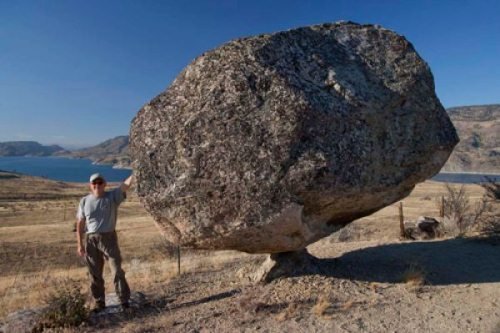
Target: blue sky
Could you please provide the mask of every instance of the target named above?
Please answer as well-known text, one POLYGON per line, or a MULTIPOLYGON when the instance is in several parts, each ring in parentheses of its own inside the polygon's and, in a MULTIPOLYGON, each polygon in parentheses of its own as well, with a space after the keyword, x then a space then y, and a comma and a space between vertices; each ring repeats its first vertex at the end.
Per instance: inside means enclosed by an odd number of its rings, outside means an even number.
POLYGON ((435 78, 437 94, 445 107, 468 105, 500 103, 500 1, 492 0, 461 1, 387 0, 274 1, 270 0, 232 1, 165 1, 109 1, 28 1, 0 0, 0 141, 33 140, 46 144, 58 143, 66 147, 81 147, 96 144, 114 136, 128 134, 130 122, 142 105, 167 88, 176 75, 198 55, 227 41, 240 37, 283 30, 301 26, 341 20, 378 24, 402 34, 412 42, 418 52, 430 65, 435 78))

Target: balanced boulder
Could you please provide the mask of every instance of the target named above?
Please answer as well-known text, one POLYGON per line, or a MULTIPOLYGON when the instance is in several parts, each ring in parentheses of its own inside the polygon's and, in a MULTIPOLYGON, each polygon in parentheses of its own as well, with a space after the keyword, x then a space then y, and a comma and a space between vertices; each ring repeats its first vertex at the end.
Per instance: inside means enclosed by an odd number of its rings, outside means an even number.
POLYGON ((234 40, 201 55, 183 70, 168 88, 142 108, 133 121, 130 134, 130 151, 137 180, 137 193, 167 239, 183 246, 208 249, 231 249, 254 253, 278 253, 304 249, 307 245, 338 230, 355 219, 368 215, 408 195, 415 185, 435 175, 446 161, 458 140, 454 127, 435 94, 433 78, 429 68, 405 38, 379 26, 340 22, 313 26, 234 40))

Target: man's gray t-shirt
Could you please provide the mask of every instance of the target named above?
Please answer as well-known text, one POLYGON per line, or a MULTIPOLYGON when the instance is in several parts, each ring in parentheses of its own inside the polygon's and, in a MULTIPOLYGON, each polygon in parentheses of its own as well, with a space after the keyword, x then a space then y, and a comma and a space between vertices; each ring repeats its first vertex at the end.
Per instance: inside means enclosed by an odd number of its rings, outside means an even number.
POLYGON ((97 197, 92 194, 90 194, 82 198, 79 205, 77 215, 78 220, 84 219, 86 222, 86 233, 101 233, 114 231, 116 226, 117 214, 118 207, 126 197, 126 193, 122 191, 120 187, 119 187, 111 191, 107 191, 102 197, 97 197))

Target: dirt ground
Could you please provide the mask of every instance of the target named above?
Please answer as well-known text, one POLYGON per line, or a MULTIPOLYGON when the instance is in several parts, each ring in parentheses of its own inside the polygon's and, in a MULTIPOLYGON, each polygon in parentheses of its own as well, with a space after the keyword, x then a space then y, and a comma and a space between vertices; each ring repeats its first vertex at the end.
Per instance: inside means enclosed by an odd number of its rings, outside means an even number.
MULTIPOLYGON (((249 281, 247 273, 255 270, 265 259, 265 255, 250 255, 231 251, 205 252, 181 250, 181 275, 177 275, 177 259, 163 253, 162 243, 156 228, 135 199, 131 199, 120 211, 119 233, 124 255, 126 272, 133 290, 144 292, 148 301, 144 307, 122 316, 105 317, 84 326, 65 330, 71 332, 379 332, 500 332, 500 239, 493 237, 470 236, 462 238, 445 238, 429 241, 400 241, 397 205, 388 207, 371 216, 354 222, 347 228, 310 246, 309 252, 319 258, 321 272, 278 279, 266 285, 249 281)), ((2 260, 0 276, 0 299, 4 320, 8 313, 18 309, 35 307, 41 299, 30 295, 27 289, 44 289, 43 280, 58 274, 76 279, 86 284, 85 268, 74 257, 74 236, 69 229, 69 221, 53 217, 50 223, 37 218, 32 224, 25 218, 15 219, 20 210, 12 209, 12 199, 5 199, 0 210, 0 255, 2 260), (44 231, 53 230, 49 241, 42 237, 29 251, 22 248, 39 232, 41 223, 44 231), (12 269, 12 263, 20 258, 23 263, 12 269)), ((444 192, 443 183, 427 182, 418 186, 409 197, 404 199, 405 217, 411 219, 421 215, 437 216, 437 201, 444 192)), ((471 200, 483 195, 480 186, 468 185, 471 200)), ((36 208, 28 213, 36 215, 36 208)), ((59 210, 54 216, 62 216, 59 210)))
POLYGON ((500 240, 491 238, 472 238, 417 242, 386 242, 368 241, 333 244, 325 240, 311 246, 310 252, 321 258, 322 274, 296 276, 277 280, 267 284, 254 284, 241 278, 241 269, 258 265, 263 258, 259 256, 233 257, 217 269, 207 269, 181 275, 164 285, 161 294, 147 295, 152 305, 150 310, 136 314, 134 318, 108 322, 103 321, 88 329, 89 333, 97 327, 103 332, 113 332, 120 330, 126 332, 500 332, 500 260, 500 240), (404 280, 408 271, 417 273, 423 280, 404 280))

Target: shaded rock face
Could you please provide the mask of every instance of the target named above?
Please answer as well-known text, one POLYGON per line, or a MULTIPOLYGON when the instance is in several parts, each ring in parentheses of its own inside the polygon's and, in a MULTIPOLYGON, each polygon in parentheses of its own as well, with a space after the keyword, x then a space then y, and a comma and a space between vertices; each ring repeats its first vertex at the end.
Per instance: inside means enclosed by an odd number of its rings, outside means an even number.
POLYGON ((452 124, 435 94, 433 78, 428 66, 403 37, 381 27, 343 22, 306 27, 278 33, 234 40, 200 56, 181 72, 168 89, 142 108, 133 121, 130 134, 130 151, 137 179, 137 191, 147 210, 152 214, 166 238, 184 246, 209 249, 233 249, 253 253, 274 253, 299 250, 339 229, 353 220, 372 213, 408 195, 416 184, 436 174, 447 159, 458 139, 452 124))

